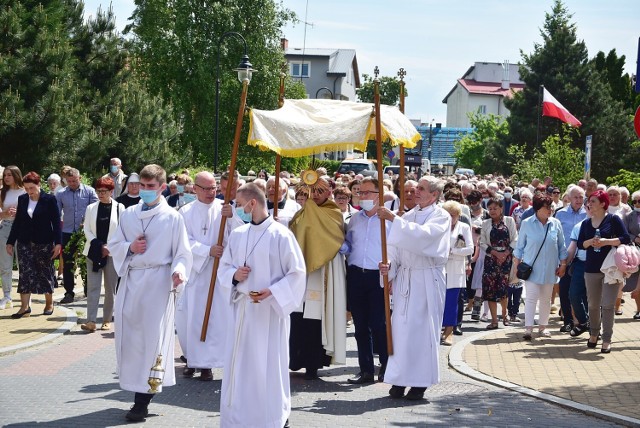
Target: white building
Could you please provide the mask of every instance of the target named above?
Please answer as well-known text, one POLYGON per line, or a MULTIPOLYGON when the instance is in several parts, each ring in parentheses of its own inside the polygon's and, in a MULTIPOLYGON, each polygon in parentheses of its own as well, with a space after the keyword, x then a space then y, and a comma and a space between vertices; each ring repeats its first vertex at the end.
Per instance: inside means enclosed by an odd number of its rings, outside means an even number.
POLYGON ((442 102, 447 104, 447 116, 446 127, 468 128, 471 124, 467 113, 474 112, 498 115, 506 118, 509 114, 509 110, 504 105, 504 100, 525 87, 524 83, 520 78, 518 65, 510 65, 508 61, 497 63, 477 62, 467 70, 445 97, 442 102))

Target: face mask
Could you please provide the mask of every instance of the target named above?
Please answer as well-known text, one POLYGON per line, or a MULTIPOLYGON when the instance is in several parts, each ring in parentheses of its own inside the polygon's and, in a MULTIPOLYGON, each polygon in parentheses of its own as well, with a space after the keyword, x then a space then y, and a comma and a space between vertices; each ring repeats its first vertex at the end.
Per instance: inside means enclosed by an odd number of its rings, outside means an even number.
POLYGON ((180 193, 184 193, 184 185, 177 185, 177 192, 180 193))
POLYGON ((634 208, 634 211, 640 213, 640 208, 634 208))
POLYGON ((154 190, 139 190, 139 195, 143 202, 147 204, 148 205, 154 202, 158 197, 158 193, 154 190))
POLYGON ((247 214, 244 210, 244 207, 236 207, 236 213, 238 216, 243 222, 248 223, 252 221, 252 217, 251 212, 247 214))
POLYGON ((112 174, 116 174, 118 171, 118 166, 114 165, 111 165, 110 168, 110 170, 112 174))
POLYGON ((506 192, 503 194, 504 198, 509 199, 511 199, 512 195, 510 192, 506 192))
POLYGON ((196 195, 192 194, 184 194, 183 199, 185 204, 187 204, 195 201, 196 199, 196 195))
POLYGON ((375 205, 373 200, 360 200, 360 206, 363 210, 368 211, 372 210, 374 208, 374 204, 375 205))

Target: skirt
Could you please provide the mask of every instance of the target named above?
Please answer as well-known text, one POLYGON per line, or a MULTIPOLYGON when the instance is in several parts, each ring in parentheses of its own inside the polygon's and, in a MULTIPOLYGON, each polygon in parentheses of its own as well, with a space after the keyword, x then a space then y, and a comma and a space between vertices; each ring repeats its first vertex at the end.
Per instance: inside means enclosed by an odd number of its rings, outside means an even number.
POLYGON ((454 288, 452 289, 447 289, 446 292, 445 304, 443 318, 442 327, 455 327, 458 323, 458 300, 461 288, 454 288))
POLYGON ((53 244, 46 244, 24 243, 18 242, 17 244, 19 267, 19 272, 18 293, 22 294, 31 293, 38 294, 53 293, 56 279, 53 260, 51 259, 53 248, 53 244))

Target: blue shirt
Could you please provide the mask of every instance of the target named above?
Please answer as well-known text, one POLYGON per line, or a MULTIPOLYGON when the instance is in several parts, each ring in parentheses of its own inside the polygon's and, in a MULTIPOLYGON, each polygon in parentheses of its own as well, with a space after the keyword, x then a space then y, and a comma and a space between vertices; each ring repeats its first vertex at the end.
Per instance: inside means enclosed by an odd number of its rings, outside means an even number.
POLYGON ((565 242, 568 245, 570 241, 572 232, 575 226, 580 223, 586 218, 587 214, 584 206, 581 206, 579 210, 577 211, 574 210, 571 205, 569 205, 561 209, 556 212, 555 216, 560 222, 562 226, 564 234, 565 242))
POLYGON ((522 214, 520 219, 521 225, 523 221, 532 216, 536 213, 535 212, 532 205, 529 208, 522 213, 522 214))
MULTIPOLYGON (((362 210, 353 215, 348 223, 345 241, 350 250, 347 256, 347 261, 348 265, 366 269, 377 270, 379 264, 382 259, 380 225, 380 220, 376 213, 370 217, 362 210)), ((386 223, 386 233, 388 237, 391 224, 388 220, 386 223)))
POLYGON ((62 191, 55 194, 59 210, 63 213, 62 219, 63 221, 62 233, 72 233, 78 230, 82 227, 87 206, 99 200, 95 191, 92 187, 82 184, 74 191, 68 186, 62 191))
POLYGON ((535 215, 522 222, 519 233, 516 248, 514 251, 514 256, 528 264, 533 266, 532 272, 528 280, 537 284, 553 284, 557 281, 555 272, 560 260, 565 260, 568 255, 565 245, 564 236, 561 223, 557 219, 552 217, 548 219, 544 226, 535 215), (536 255, 540 249, 541 245, 543 246, 535 262, 536 255), (545 240, 545 233, 547 226, 549 228, 545 240))
MULTIPOLYGON (((573 227, 573 229, 570 234, 570 239, 571 241, 575 241, 577 243, 582 222, 580 222, 573 227)), ((586 250, 582 249, 583 248, 578 247, 575 257, 579 260, 584 261, 582 262, 586 261, 586 250)))

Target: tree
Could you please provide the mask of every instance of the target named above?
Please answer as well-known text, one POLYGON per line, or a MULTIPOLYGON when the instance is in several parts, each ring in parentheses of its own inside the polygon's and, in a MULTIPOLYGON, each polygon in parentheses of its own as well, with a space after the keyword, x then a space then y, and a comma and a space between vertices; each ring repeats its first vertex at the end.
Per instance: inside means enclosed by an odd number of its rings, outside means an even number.
MULTIPOLYGON (((398 106, 400 99, 400 81, 397 77, 381 76, 379 79, 379 85, 380 103, 385 105, 398 106)), ((356 93, 360 102, 370 103, 374 103, 374 80, 369 74, 363 74, 363 82, 360 87, 356 89, 356 93)), ((409 95, 405 86, 405 97, 409 95)))
POLYGON ((542 144, 542 149, 534 149, 533 157, 526 156, 524 145, 513 145, 508 148, 508 153, 513 159, 513 170, 520 179, 530 181, 534 178, 549 176, 553 178, 553 183, 561 189, 565 188, 570 184, 576 182, 583 177, 582 168, 578 167, 584 163, 584 152, 579 149, 571 148, 572 138, 571 134, 577 132, 565 125, 562 133, 549 136, 542 144))
POLYGON ((584 123, 577 133, 572 133, 571 147, 580 148, 584 146, 584 136, 593 135, 592 163, 594 176, 601 178, 610 175, 629 162, 628 152, 632 138, 629 113, 621 102, 613 99, 605 78, 589 61, 586 45, 577 39, 575 23, 571 23, 572 16, 560 0, 556 0, 551 12, 546 14, 545 23, 540 32, 543 40, 542 44, 535 43, 533 53, 527 55, 521 51, 523 62, 520 68, 520 76, 527 86, 504 103, 511 112, 507 121, 509 125, 509 144, 524 145, 525 153, 531 155, 539 141, 545 140, 549 135, 562 133, 563 128, 561 122, 554 118, 540 117, 540 133, 537 140, 536 130, 540 112, 538 105, 539 100, 538 91, 543 84, 569 111, 584 123))
POLYGON ((141 167, 140 162, 129 161, 134 158, 150 158, 171 161, 179 148, 165 145, 172 142, 171 136, 179 132, 179 127, 167 112, 167 108, 161 99, 149 97, 138 76, 128 70, 128 65, 131 61, 126 41, 116 32, 113 12, 99 10, 96 18, 83 22, 83 5, 75 1, 49 0, 34 5, 29 1, 11 1, 9 6, 0 9, 0 21, 7 32, 0 43, 0 157, 18 165, 25 171, 35 170, 45 174, 58 170, 64 164, 71 164, 92 176, 99 175, 101 166, 107 166, 109 157, 119 156, 128 167, 141 167), (146 126, 150 120, 154 126, 146 126))
POLYGON ((504 142, 508 136, 509 130, 507 124, 501 117, 492 114, 486 115, 476 113, 469 113, 469 117, 471 126, 474 130, 471 135, 466 135, 454 143, 455 149, 454 157, 456 158, 457 164, 464 167, 473 169, 478 174, 485 174, 497 172, 504 173, 508 173, 510 169, 507 159, 506 153, 502 153, 501 149, 506 146, 504 142))
MULTIPOLYGON (((151 92, 171 101, 175 108, 176 120, 180 120, 185 128, 179 144, 194 149, 193 161, 198 164, 211 164, 213 160, 215 125, 215 88, 217 59, 220 52, 220 78, 221 84, 218 138, 219 163, 223 168, 229 160, 234 135, 241 88, 234 71, 244 52, 243 42, 235 37, 219 38, 226 32, 232 31, 240 33, 246 41, 250 61, 257 70, 250 83, 247 102, 247 106, 263 109, 277 109, 279 77, 285 56, 280 46, 280 29, 295 16, 272 0, 233 0, 222 2, 196 2, 181 0, 169 3, 163 0, 136 0, 136 8, 132 16, 132 23, 124 30, 133 34, 141 71, 149 77, 148 84, 151 92)), ((248 165, 273 165, 274 154, 241 144, 238 168, 248 165)), ((249 123, 245 120, 242 141, 246 141, 249 123)))

